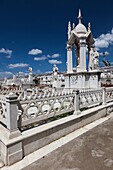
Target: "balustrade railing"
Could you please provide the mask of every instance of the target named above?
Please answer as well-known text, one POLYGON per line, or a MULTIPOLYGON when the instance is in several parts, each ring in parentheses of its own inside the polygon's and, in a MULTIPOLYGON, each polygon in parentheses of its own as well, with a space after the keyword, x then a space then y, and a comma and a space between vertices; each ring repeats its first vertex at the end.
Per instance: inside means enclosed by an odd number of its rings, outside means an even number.
POLYGON ((94 90, 81 90, 80 93, 80 108, 89 107, 90 107, 101 104, 103 101, 103 90, 101 89, 98 89, 94 90))
POLYGON ((109 102, 113 100, 113 88, 106 88, 106 102, 109 102))
POLYGON ((6 101, 6 97, 4 95, 0 95, 0 122, 1 122, 5 125, 7 125, 7 121, 6 120, 7 116, 7 112, 6 101))
POLYGON ((74 111, 74 95, 71 89, 69 92, 69 90, 67 91, 57 91, 45 93, 32 93, 28 96, 26 92, 24 94, 20 96, 20 100, 19 105, 20 103, 21 107, 19 110, 21 112, 22 126, 24 126, 28 124, 40 121, 54 116, 60 115, 64 113, 74 111))
POLYGON ((12 92, 13 93, 17 93, 18 95, 21 94, 22 90, 23 92, 22 88, 12 88, 14 89, 10 88, 12 89, 0 89, 0 95, 7 95, 12 92))
POLYGON ((28 91, 24 91, 18 92, 18 97, 17 94, 16 96, 17 92, 15 94, 4 95, 0 95, 0 122, 6 126, 9 130, 12 130, 18 128, 18 123, 19 121, 21 127, 39 122, 46 119, 63 114, 64 113, 73 112, 75 115, 80 114, 80 110, 84 108, 94 107, 95 106, 109 102, 113 101, 113 88, 100 88, 102 89, 97 89, 91 90, 93 89, 85 90, 81 90, 65 89, 61 90, 61 89, 57 90, 53 89, 49 90, 45 90, 40 92, 36 89, 33 89, 28 91))

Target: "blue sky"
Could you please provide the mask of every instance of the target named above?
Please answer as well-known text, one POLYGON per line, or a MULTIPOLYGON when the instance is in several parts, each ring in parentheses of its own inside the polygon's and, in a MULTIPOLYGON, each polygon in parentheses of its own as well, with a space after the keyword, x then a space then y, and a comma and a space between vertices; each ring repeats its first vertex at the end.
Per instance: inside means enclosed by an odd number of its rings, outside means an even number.
POLYGON ((67 31, 67 27, 68 21, 74 22, 77 26, 78 22, 77 17, 79 8, 81 9, 83 18, 82 23, 87 27, 89 21, 91 24, 91 28, 94 38, 96 38, 96 45, 99 51, 100 55, 100 65, 102 65, 101 61, 102 59, 101 52, 106 52, 107 58, 112 63, 113 49, 113 8, 113 0, 98 0, 98 2, 93 0, 86 0, 88 1, 80 0, 44 0, 41 1, 37 0, 0 0, 0 62, 1 60, 0 69, 0 77, 12 75, 12 73, 16 74, 20 72, 27 73, 29 67, 32 67, 34 73, 43 73, 47 72, 52 71, 53 64, 56 63, 60 71, 66 71, 66 51, 67 31))

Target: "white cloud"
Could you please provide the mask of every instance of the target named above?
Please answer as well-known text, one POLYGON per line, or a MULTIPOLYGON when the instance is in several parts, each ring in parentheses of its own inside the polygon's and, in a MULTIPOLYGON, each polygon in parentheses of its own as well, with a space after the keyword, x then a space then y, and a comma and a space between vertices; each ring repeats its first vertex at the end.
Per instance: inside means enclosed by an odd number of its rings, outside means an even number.
POLYGON ((11 58, 11 56, 9 55, 7 56, 5 57, 7 58, 11 58))
POLYGON ((23 72, 18 72, 18 74, 26 74, 23 72))
POLYGON ((45 60, 52 58, 57 58, 61 55, 57 53, 56 53, 52 55, 47 54, 49 55, 46 56, 44 55, 40 57, 34 57, 35 62, 36 61, 40 61, 45 60))
POLYGON ((54 60, 49 60, 47 61, 51 64, 62 64, 62 61, 54 60))
POLYGON ((52 73, 52 71, 48 71, 44 73, 50 74, 48 73, 52 73))
POLYGON ((98 48, 108 48, 109 46, 109 45, 113 44, 113 27, 110 33, 102 34, 96 39, 95 46, 98 48))
POLYGON ((47 55, 47 58, 51 58, 51 56, 49 55, 47 55))
POLYGON ((0 53, 5 54, 7 54, 6 58, 11 58, 12 53, 13 51, 8 49, 2 48, 0 49, 0 53))
POLYGON ((102 39, 97 39, 95 43, 95 46, 98 48, 106 48, 110 45, 109 44, 106 40, 102 39))
POLYGON ((113 62, 110 62, 111 65, 113 65, 113 62))
POLYGON ((57 58, 61 55, 57 53, 55 54, 54 54, 50 57, 53 58, 57 58))
POLYGON ((13 73, 11 72, 6 72, 8 71, 4 72, 0 72, 0 78, 8 77, 13 75, 13 73))
POLYGON ((108 53, 110 52, 107 51, 99 53, 100 56, 103 56, 103 54, 106 56, 110 54, 108 53))
POLYGON ((18 63, 14 64, 9 64, 8 66, 10 69, 22 67, 28 67, 30 65, 23 63, 18 63))
POLYGON ((33 55, 35 55, 42 54, 42 50, 38 49, 33 49, 29 51, 28 54, 33 55))
POLYGON ((4 72, 0 72, 0 74, 12 75, 14 73, 10 72, 6 72, 8 71, 4 72))
POLYGON ((48 59, 48 57, 47 56, 44 56, 40 57, 34 57, 35 62, 36 61, 40 61, 48 59))
POLYGON ((19 71, 21 72, 16 73, 16 76, 25 76, 29 74, 24 72, 19 71))
POLYGON ((41 70, 37 69, 39 70, 36 70, 36 73, 39 74, 41 73, 41 70))

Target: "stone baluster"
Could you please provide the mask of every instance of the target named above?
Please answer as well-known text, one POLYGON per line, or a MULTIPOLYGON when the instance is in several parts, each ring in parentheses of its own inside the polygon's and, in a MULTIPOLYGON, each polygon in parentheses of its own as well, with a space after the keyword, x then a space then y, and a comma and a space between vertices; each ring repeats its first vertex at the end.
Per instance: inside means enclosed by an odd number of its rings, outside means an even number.
POLYGON ((21 134, 18 128, 18 123, 17 119, 18 115, 17 106, 18 99, 17 101, 18 96, 12 93, 11 93, 7 96, 6 97, 6 103, 7 113, 6 117, 7 125, 8 132, 7 134, 8 136, 6 137, 11 138, 13 138, 19 136, 21 134))
POLYGON ((106 89, 107 88, 103 87, 103 96, 102 94, 103 105, 107 104, 106 103, 106 89))
POLYGON ((26 100, 27 98, 27 90, 24 90, 24 95, 23 100, 26 100))
POLYGON ((32 94, 34 97, 35 93, 35 89, 32 90, 32 94))
POLYGON ((79 94, 79 90, 76 90, 74 94, 75 94, 74 101, 74 114, 76 115, 80 114, 80 103, 79 94))

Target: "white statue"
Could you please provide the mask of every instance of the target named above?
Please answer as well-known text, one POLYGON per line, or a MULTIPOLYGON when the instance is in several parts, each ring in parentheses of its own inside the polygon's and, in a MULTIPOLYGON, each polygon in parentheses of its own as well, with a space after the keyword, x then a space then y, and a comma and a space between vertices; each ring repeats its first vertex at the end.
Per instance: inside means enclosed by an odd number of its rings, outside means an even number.
POLYGON ((58 68, 54 63, 53 72, 58 72, 58 68))
POLYGON ((53 78, 56 79, 58 78, 58 68, 54 63, 53 72, 53 78))
POLYGON ((32 67, 29 67, 28 71, 30 72, 28 73, 32 73, 32 67))
POLYGON ((29 83, 33 83, 33 76, 32 71, 32 67, 29 67, 28 72, 29 70, 29 74, 28 81, 29 83))
POLYGON ((92 58, 93 69, 98 69, 99 65, 99 61, 98 60, 99 54, 96 49, 97 48, 94 48, 93 59, 92 58))
POLYGON ((98 60, 99 54, 96 49, 97 48, 91 48, 90 52, 89 53, 89 70, 93 70, 98 69, 99 65, 99 61, 98 60))

